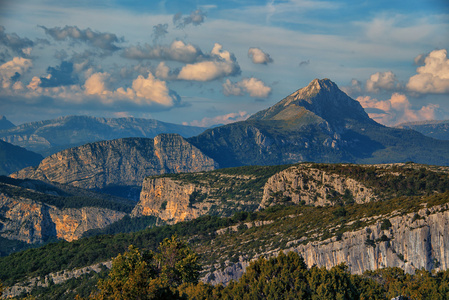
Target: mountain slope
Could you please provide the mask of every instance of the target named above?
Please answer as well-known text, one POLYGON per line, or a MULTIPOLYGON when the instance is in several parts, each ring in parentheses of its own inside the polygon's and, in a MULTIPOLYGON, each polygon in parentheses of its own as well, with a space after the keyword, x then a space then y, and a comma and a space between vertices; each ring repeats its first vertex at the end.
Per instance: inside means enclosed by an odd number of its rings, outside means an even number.
POLYGON ((221 167, 228 167, 246 165, 270 165, 294 163, 305 161, 326 162, 375 163, 401 162, 412 161, 421 163, 449 165, 449 142, 435 140, 414 131, 389 128, 379 124, 369 118, 359 103, 338 89, 337 85, 328 79, 319 80, 315 79, 308 86, 297 91, 273 106, 251 116, 248 120, 210 129, 199 135, 188 140, 219 163, 221 167))
POLYGON ((37 165, 43 158, 41 155, 27 150, 24 148, 17 146, 11 144, 0 140, 0 175, 7 175, 14 172, 26 167, 31 166, 37 165))
POLYGON ((404 129, 411 129, 419 132, 425 135, 436 139, 445 140, 449 140, 449 120, 443 120, 439 121, 428 121, 416 122, 406 123, 400 124, 394 127, 404 129))
POLYGON ((101 118, 86 116, 67 116, 51 120, 28 123, 4 130, 0 130, 0 139, 42 154, 46 156, 68 148, 77 146, 92 142, 122 138, 133 137, 140 137, 153 138, 161 133, 176 133, 186 137, 194 136, 204 131, 204 128, 198 127, 180 125, 162 122, 153 119, 125 118, 101 118))
POLYGON ((161 134, 153 139, 141 138, 130 138, 92 143, 61 151, 46 158, 36 167, 29 167, 11 175, 15 178, 28 178, 58 182, 88 189, 99 189, 128 186, 141 186, 144 178, 151 175, 180 172, 188 172, 208 170, 212 170, 217 167, 216 163, 177 134, 161 134))

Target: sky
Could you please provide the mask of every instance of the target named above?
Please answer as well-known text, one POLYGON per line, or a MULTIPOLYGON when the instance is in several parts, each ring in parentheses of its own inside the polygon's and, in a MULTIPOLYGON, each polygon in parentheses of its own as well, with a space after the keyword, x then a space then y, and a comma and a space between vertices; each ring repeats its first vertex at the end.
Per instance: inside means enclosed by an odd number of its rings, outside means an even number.
POLYGON ((150 118, 172 123, 207 127, 244 120, 258 111, 268 108, 315 79, 329 78, 350 96, 358 101, 377 122, 390 126, 405 122, 449 119, 449 0, 431 0, 322 1, 314 0, 250 1, 184 0, 139 1, 111 0, 0 0, 0 113, 16 125, 70 115, 86 115, 100 117, 125 117, 150 118))

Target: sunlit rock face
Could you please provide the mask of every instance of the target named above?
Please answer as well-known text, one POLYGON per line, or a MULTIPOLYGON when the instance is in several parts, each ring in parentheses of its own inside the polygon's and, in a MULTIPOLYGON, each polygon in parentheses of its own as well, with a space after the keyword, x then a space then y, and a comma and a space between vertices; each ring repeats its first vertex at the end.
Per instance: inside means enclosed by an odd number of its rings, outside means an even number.
POLYGON ((71 185, 88 189, 100 189, 110 186, 141 186, 145 176, 169 173, 207 171, 218 167, 214 160, 208 157, 177 134, 161 134, 153 139, 139 138, 130 138, 92 143, 62 151, 45 158, 38 166, 24 169, 11 175, 14 178, 29 178, 45 180, 71 185))
POLYGON ((28 243, 40 243, 46 241, 51 238, 63 239, 67 241, 71 241, 80 238, 85 231, 97 228, 102 228, 125 217, 125 213, 108 209, 95 207, 71 208, 60 209, 56 207, 34 201, 29 199, 21 198, 17 199, 1 193, 0 196, 0 207, 2 208, 0 212, 0 236, 14 240, 19 240, 28 243))

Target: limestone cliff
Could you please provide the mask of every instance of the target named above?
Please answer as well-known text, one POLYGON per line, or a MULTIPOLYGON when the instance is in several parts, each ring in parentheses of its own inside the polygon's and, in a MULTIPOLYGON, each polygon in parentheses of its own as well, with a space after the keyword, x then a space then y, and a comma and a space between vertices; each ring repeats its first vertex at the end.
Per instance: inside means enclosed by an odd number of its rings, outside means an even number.
POLYGON ((137 138, 120 139, 93 143, 61 151, 46 158, 36 167, 26 168, 10 176, 16 178, 29 178, 52 181, 89 189, 100 189, 110 186, 140 186, 144 178, 150 175, 180 172, 191 172, 216 169, 217 165, 212 159, 206 156, 199 150, 184 140, 181 136, 174 134, 161 134, 153 139, 137 138))
POLYGON ((182 185, 169 178, 159 178, 157 179, 148 179, 144 181, 140 198, 140 200, 132 212, 132 216, 145 216, 152 215, 160 217, 164 221, 178 222, 192 219, 198 217, 200 213, 197 208, 192 207, 189 200, 192 193, 196 190, 196 186, 193 184, 188 184, 182 185))
POLYGON ((414 273, 416 269, 437 270, 445 270, 449 268, 449 204, 442 205, 428 208, 424 207, 416 213, 402 214, 393 212, 388 218, 391 225, 387 228, 381 225, 387 216, 377 216, 375 223, 362 229, 346 232, 341 235, 323 240, 317 240, 304 244, 304 239, 292 240, 286 243, 287 247, 263 253, 258 253, 256 257, 249 260, 243 252, 238 262, 232 263, 228 260, 223 269, 217 265, 212 267, 213 271, 208 273, 203 277, 203 281, 215 284, 220 283, 226 284, 231 280, 237 280, 243 273, 251 261, 261 256, 276 256, 281 251, 287 252, 294 251, 303 256, 308 267, 315 265, 328 268, 344 263, 348 266, 351 273, 360 274, 367 270, 374 270, 386 267, 399 267, 410 273, 414 273))
POLYGON ((267 207, 271 205, 282 204, 287 201, 297 204, 304 200, 303 204, 314 205, 332 205, 336 196, 344 197, 346 201, 361 203, 377 200, 373 190, 363 184, 353 179, 347 177, 329 173, 312 167, 308 164, 302 164, 300 165, 291 167, 272 176, 265 185, 264 189, 263 198, 259 208, 267 207))
POLYGON ((287 168, 287 166, 275 166, 271 167, 247 167, 243 169, 222 169, 209 172, 205 172, 174 174, 148 177, 143 182, 140 200, 132 212, 132 216, 152 215, 170 223, 175 223, 196 218, 204 214, 226 216, 230 216, 239 211, 255 211, 259 205, 263 194, 263 186, 268 178, 280 170, 287 168))
POLYGON ((71 241, 80 238, 85 231, 96 228, 101 228, 119 220, 126 215, 125 213, 108 209, 96 207, 70 208, 60 209, 56 207, 28 199, 12 197, 0 192, 0 236, 14 240, 20 240, 29 243, 40 243, 46 241, 51 238, 56 238, 71 241))

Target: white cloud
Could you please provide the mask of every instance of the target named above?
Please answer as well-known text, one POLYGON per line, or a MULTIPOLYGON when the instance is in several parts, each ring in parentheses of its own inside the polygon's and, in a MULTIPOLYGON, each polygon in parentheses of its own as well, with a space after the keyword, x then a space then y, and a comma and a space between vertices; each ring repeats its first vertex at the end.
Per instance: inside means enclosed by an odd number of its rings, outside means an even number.
POLYGON ((182 124, 187 125, 203 127, 209 127, 215 125, 224 125, 240 121, 242 121, 246 120, 249 116, 248 112, 242 111, 237 112, 239 113, 231 113, 210 118, 206 117, 201 120, 202 121, 195 120, 189 123, 185 122, 182 124))
MULTIPOLYGON (((26 72, 31 68, 33 64, 31 60, 20 57, 14 57, 12 60, 0 65, 0 87, 5 90, 6 90, 14 86, 14 84, 18 82, 17 80, 26 72)), ((15 88, 17 90, 19 86, 17 84, 15 88)))
POLYGON ((254 64, 267 64, 273 62, 273 61, 269 54, 268 54, 264 52, 259 48, 249 48, 248 53, 248 55, 251 59, 254 64))
POLYGON ((435 119, 436 110, 440 107, 434 104, 430 104, 419 109, 413 109, 409 101, 405 95, 397 93, 394 93, 389 100, 379 100, 366 96, 359 96, 356 100, 360 102, 363 108, 367 110, 370 117, 382 124, 389 126, 395 125, 401 123, 435 119))
POLYGON ((182 80, 205 81, 209 81, 221 78, 227 76, 240 74, 240 68, 233 54, 229 52, 222 49, 222 45, 215 43, 215 44, 211 52, 211 60, 207 61, 203 61, 193 64, 188 64, 183 67, 180 71, 178 75, 178 79, 182 80))
POLYGON ((191 44, 185 44, 183 41, 177 40, 172 42, 171 46, 160 46, 162 45, 153 46, 146 44, 143 46, 131 46, 125 49, 124 50, 122 56, 132 59, 148 59, 169 60, 182 62, 187 63, 191 63, 197 61, 203 54, 200 49, 195 46, 191 44))
POLYGON ((146 102, 149 104, 153 102, 160 104, 164 106, 174 106, 174 100, 170 94, 166 82, 156 79, 150 72, 147 78, 145 78, 140 74, 137 79, 134 80, 132 84, 132 88, 134 91, 137 99, 143 99, 147 100, 141 102, 146 102))
MULTIPOLYGON (((447 50, 444 49, 432 51, 424 60, 424 65, 417 68, 417 74, 410 78, 407 84, 407 88, 411 91, 421 93, 434 93, 438 94, 449 93, 449 60, 447 57, 447 50)), ((422 57, 418 56, 415 60, 416 63, 422 61, 422 57)))
POLYGON ((102 72, 98 72, 93 74, 86 80, 84 85, 85 89, 85 93, 88 95, 110 95, 110 91, 108 90, 106 86, 106 81, 110 78, 110 74, 106 72, 100 73, 102 72))
POLYGON ((368 80, 366 82, 366 91, 370 92, 374 92, 376 93, 380 91, 381 90, 392 90, 396 89, 400 87, 399 83, 398 83, 395 75, 392 71, 388 71, 386 72, 378 72, 374 74, 372 74, 368 80))
POLYGON ((94 73, 87 79, 84 86, 86 94, 99 96, 106 104, 118 100, 127 100, 142 105, 142 104, 151 105, 155 104, 167 107, 174 106, 176 101, 178 100, 175 94, 170 91, 165 81, 155 78, 151 72, 149 72, 147 77, 140 75, 132 82, 132 88, 126 88, 121 87, 114 91, 109 90, 107 87, 107 81, 110 76, 108 73, 94 73))
POLYGON ((223 85, 223 92, 227 97, 232 95, 237 96, 242 95, 246 92, 252 97, 267 98, 271 92, 271 87, 266 86, 263 81, 256 78, 245 78, 239 82, 233 83, 228 79, 226 81, 223 85))

